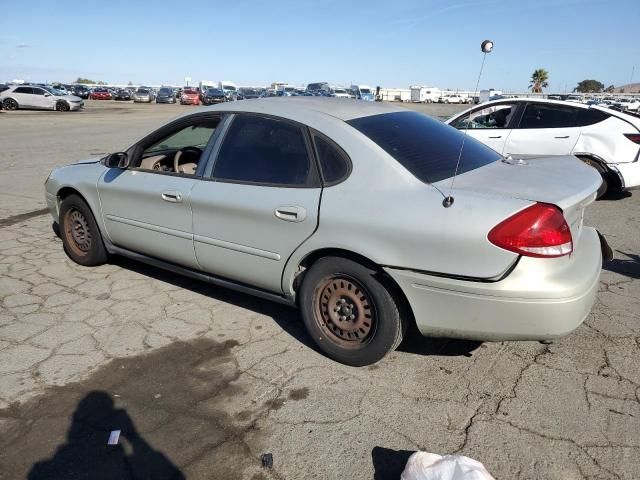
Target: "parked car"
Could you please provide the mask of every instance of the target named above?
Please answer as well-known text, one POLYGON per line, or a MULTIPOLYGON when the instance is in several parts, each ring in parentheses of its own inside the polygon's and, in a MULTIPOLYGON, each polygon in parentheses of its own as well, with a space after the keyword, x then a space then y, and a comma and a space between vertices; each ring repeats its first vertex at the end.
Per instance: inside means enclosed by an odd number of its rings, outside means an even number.
POLYGON ((132 100, 132 98, 131 94, 128 90, 124 89, 117 89, 113 95, 114 100, 121 101, 128 101, 132 100))
POLYGON ((640 100, 633 98, 620 98, 614 103, 612 108, 616 109, 616 110, 624 112, 628 111, 637 112, 640 106, 640 100))
POLYGON ((88 99, 90 94, 90 89, 84 85, 74 85, 71 90, 71 94, 74 95, 83 99, 88 99))
POLYGON ((445 122, 459 129, 468 129, 468 134, 506 156, 535 155, 575 155, 600 173, 603 181, 598 193, 600 197, 608 190, 617 191, 640 185, 640 119, 596 106, 541 99, 516 98, 485 103, 454 116, 445 122))
POLYGON ((329 87, 329 94, 331 97, 342 98, 350 98, 350 95, 345 88, 341 87, 329 87))
POLYGON ((238 101, 187 114, 150 133, 125 151, 55 169, 45 182, 45 198, 53 219, 59 223, 64 250, 72 260, 86 267, 106 263, 111 255, 123 255, 186 275, 300 308, 305 326, 320 350, 337 361, 361 367, 381 359, 400 343, 409 322, 415 321, 422 334, 484 340, 547 339, 565 335, 582 323, 597 296, 604 240, 595 230, 582 224, 585 207, 595 199, 601 176, 573 157, 551 158, 525 163, 506 161, 500 154, 469 137, 460 156, 463 133, 423 114, 387 104, 309 98, 238 101), (448 208, 441 192, 449 189, 456 168, 459 172, 448 208), (213 135, 221 127, 225 135, 213 135))
POLYGON ((133 103, 152 103, 154 100, 154 95, 150 89, 144 88, 140 88, 132 95, 133 103))
POLYGON ((162 87, 158 92, 156 99, 156 103, 171 103, 176 104, 176 97, 173 89, 168 87, 162 87))
POLYGON ((446 94, 441 96, 439 102, 447 104, 461 104, 470 103, 471 99, 467 97, 463 97, 462 95, 458 94, 446 94))
POLYGON ((189 104, 192 105, 200 105, 201 101, 200 97, 200 93, 197 89, 193 88, 184 88, 180 100, 181 105, 185 105, 189 104))
POLYGON ((261 93, 258 89, 242 87, 238 89, 238 99, 252 99, 259 98, 261 93))
POLYGON ((89 96, 89 99, 96 100, 111 100, 112 96, 108 89, 104 88, 94 88, 91 92, 89 96))
POLYGON ((84 103, 81 98, 71 95, 65 95, 56 90, 46 87, 23 85, 17 85, 0 92, 0 100, 5 110, 31 109, 41 109, 63 111, 71 111, 80 110, 84 107, 84 103))
POLYGON ((221 103, 228 101, 227 97, 222 89, 218 88, 207 88, 202 98, 202 103, 205 105, 211 105, 221 103))

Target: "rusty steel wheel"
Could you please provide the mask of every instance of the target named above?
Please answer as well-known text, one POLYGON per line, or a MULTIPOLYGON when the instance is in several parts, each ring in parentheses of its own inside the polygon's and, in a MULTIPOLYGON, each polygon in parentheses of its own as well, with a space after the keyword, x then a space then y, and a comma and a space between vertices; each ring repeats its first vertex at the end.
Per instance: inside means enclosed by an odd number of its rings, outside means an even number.
POLYGON ((75 254, 79 256, 83 256, 87 255, 91 247, 92 241, 92 236, 90 227, 86 218, 80 210, 70 209, 65 214, 63 223, 68 246, 72 249, 75 254))
POLYGON ((87 266, 94 266, 106 263, 108 256, 102 240, 102 237, 91 210, 83 199, 77 195, 71 194, 61 201, 59 217, 61 222, 60 228, 63 245, 66 252, 74 262, 87 266))
POLYGON ((341 275, 328 278, 317 287, 314 300, 316 322, 330 340, 346 348, 359 348, 370 340, 376 328, 376 312, 369 292, 359 283, 355 280, 346 276, 341 275))
POLYGON ((364 265, 348 258, 328 256, 316 260, 304 273, 298 299, 304 323, 310 335, 320 350, 330 357, 342 363, 353 366, 362 366, 377 362, 399 345, 406 329, 406 325, 395 298, 382 272, 374 267, 364 265))

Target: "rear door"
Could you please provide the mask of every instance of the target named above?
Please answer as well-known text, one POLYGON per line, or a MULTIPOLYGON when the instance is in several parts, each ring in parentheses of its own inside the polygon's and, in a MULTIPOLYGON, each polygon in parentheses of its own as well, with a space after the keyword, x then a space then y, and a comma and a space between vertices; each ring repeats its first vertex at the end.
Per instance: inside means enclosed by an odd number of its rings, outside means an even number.
POLYGON ((191 198, 193 217, 195 251, 198 262, 206 272, 275 292, 282 292, 281 277, 288 258, 298 246, 314 232, 317 226, 321 189, 319 178, 306 127, 282 119, 252 114, 236 114, 232 118, 214 160, 209 180, 200 182, 192 189, 191 198))
POLYGON ((578 108, 561 104, 530 102, 526 106, 518 126, 514 128, 505 145, 504 151, 505 155, 531 154, 536 155, 569 155, 575 146, 581 130, 577 127, 577 120, 578 108))
POLYGON ((19 107, 33 108, 36 107, 34 100, 33 89, 32 87, 28 87, 19 87, 14 90, 11 95, 18 103, 19 107))
POLYGON ((452 125, 458 129, 463 130, 467 129, 467 134, 475 138, 499 153, 504 153, 505 144, 512 132, 512 125, 516 122, 519 111, 519 104, 515 102, 505 102, 485 106, 481 106, 473 110, 468 114, 455 121, 452 125))

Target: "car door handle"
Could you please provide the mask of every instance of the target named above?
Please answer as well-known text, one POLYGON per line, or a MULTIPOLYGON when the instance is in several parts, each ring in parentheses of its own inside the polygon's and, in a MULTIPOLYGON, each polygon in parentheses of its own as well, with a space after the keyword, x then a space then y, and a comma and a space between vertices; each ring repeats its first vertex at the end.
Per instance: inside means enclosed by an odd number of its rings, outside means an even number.
POLYGON ((487 138, 492 139, 498 139, 503 137, 501 136, 490 136, 487 138))
POLYGON ((565 139, 569 138, 569 135, 565 135, 567 136, 559 136, 553 137, 556 139, 565 139))
POLYGON ((306 211, 303 207, 297 206, 283 206, 275 209, 274 213, 276 217, 280 219, 285 221, 296 222, 301 222, 305 220, 306 216, 306 211))
POLYGON ((161 193, 161 198, 165 201, 173 203, 181 203, 182 201, 182 195, 180 192, 174 191, 166 191, 161 193))

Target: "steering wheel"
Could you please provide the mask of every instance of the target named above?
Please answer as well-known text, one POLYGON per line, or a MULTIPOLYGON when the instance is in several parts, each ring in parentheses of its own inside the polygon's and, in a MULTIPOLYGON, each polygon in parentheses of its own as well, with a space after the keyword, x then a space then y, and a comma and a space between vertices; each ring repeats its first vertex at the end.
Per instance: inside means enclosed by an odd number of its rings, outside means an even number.
POLYGON ((193 146, 187 146, 176 151, 174 158, 174 173, 182 173, 179 166, 179 161, 183 153, 191 151, 197 153, 199 157, 202 154, 203 150, 197 147, 193 146))

